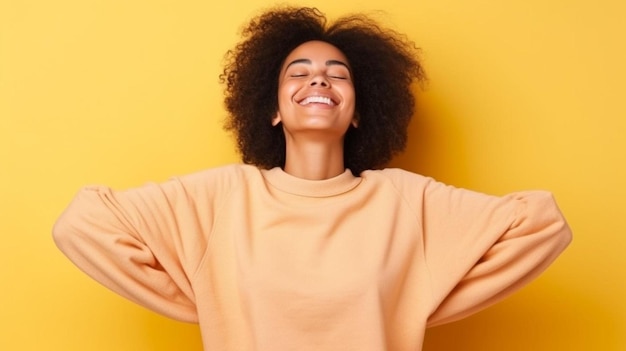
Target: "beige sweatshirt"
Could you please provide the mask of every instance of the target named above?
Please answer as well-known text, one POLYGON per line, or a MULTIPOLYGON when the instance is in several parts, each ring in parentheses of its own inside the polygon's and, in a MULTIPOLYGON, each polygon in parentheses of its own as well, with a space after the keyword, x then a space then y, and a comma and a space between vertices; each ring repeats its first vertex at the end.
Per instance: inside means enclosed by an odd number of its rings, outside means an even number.
POLYGON ((329 180, 313 181, 296 178, 277 168, 268 171, 241 164, 213 169, 126 191, 114 191, 105 187, 88 187, 80 191, 54 227, 54 239, 61 250, 82 270, 112 290, 155 311, 179 320, 200 323, 205 350, 420 350, 426 327, 460 319, 500 300, 539 275, 571 241, 571 233, 550 193, 540 191, 515 193, 500 198, 448 186, 423 176, 396 169, 365 172, 355 178, 349 171, 329 180))

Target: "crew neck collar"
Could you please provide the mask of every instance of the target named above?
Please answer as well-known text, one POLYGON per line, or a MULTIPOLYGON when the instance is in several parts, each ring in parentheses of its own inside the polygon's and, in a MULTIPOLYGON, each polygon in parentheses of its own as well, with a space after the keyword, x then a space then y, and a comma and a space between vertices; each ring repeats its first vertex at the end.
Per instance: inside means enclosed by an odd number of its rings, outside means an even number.
POLYGON ((310 197, 329 197, 341 194, 349 191, 356 187, 362 179, 354 176, 348 168, 341 174, 332 178, 321 180, 310 180, 296 177, 287 173, 278 166, 269 170, 262 170, 264 178, 274 187, 281 191, 295 195, 310 197))

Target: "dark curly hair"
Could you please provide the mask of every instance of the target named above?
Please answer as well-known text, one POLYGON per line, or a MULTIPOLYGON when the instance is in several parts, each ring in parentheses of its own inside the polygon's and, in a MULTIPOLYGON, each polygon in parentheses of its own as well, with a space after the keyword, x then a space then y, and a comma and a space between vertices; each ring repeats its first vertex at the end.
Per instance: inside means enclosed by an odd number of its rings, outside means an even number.
POLYGON ((359 128, 350 127, 344 138, 344 166, 357 175, 365 170, 383 167, 393 156, 405 148, 407 137, 407 128, 414 111, 414 96, 410 86, 416 81, 423 82, 425 77, 415 44, 393 30, 383 28, 372 19, 364 15, 354 15, 343 17, 328 25, 324 14, 314 8, 281 7, 272 9, 252 19, 242 32, 243 40, 233 49, 227 52, 225 67, 219 81, 225 85, 225 105, 229 115, 224 126, 227 130, 234 131, 243 162, 263 168, 283 167, 285 162, 285 138, 282 128, 272 126, 271 121, 278 109, 278 77, 283 62, 291 51, 303 43, 314 40, 324 41, 335 46, 344 53, 351 67, 356 98, 355 112, 359 128))

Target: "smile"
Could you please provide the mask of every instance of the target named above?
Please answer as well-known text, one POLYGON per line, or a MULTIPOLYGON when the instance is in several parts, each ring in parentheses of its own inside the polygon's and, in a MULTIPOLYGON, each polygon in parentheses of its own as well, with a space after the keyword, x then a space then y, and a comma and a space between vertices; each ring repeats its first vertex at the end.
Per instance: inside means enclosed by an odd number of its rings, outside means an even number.
POLYGON ((311 97, 307 97, 299 102, 300 105, 307 105, 313 103, 318 103, 325 104, 329 106, 334 106, 336 105, 334 101, 332 101, 329 97, 317 96, 309 96, 311 97))

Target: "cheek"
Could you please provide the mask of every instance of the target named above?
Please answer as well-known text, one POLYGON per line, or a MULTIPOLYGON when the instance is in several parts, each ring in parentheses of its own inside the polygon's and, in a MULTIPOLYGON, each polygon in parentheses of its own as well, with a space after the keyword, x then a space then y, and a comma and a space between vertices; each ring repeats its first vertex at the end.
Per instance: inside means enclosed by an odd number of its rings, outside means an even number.
POLYGON ((349 88, 346 88, 343 93, 344 99, 345 102, 349 102, 352 107, 354 108, 356 100, 356 97, 353 89, 349 88))
POLYGON ((289 93, 289 86, 286 84, 279 84, 278 87, 278 99, 280 100, 285 98, 289 93))
POLYGON ((291 100, 294 92, 295 90, 293 86, 289 84, 283 84, 278 86, 278 97, 279 103, 282 102, 287 102, 291 100))

